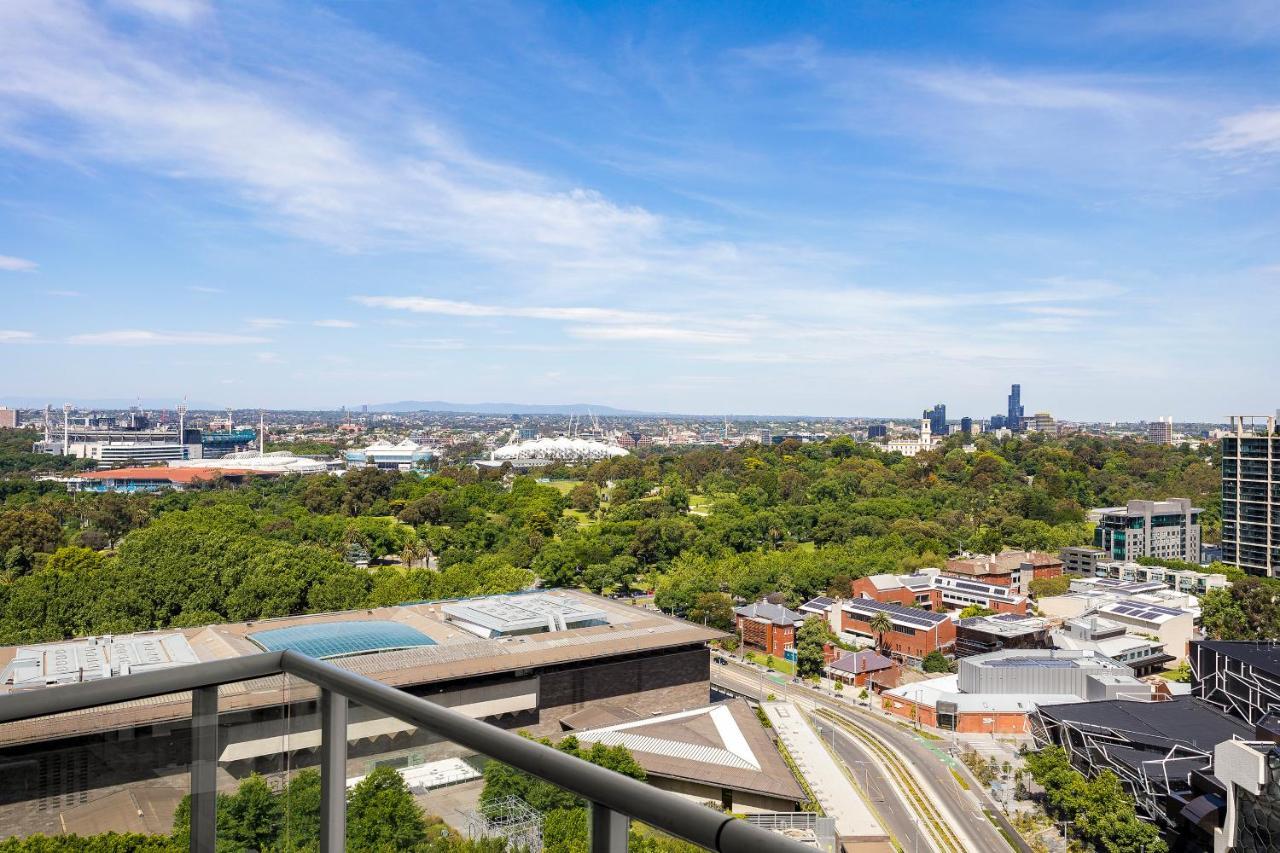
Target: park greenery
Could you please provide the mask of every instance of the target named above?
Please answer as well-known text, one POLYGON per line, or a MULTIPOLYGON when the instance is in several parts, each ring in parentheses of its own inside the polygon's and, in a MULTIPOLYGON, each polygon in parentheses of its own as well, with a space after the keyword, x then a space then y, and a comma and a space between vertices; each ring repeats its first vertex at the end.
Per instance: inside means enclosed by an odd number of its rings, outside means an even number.
POLYGON ((60 483, 35 479, 22 440, 0 450, 0 548, 0 643, 17 643, 88 634, 174 627, 517 590, 538 584, 620 595, 652 589, 662 609, 721 629, 732 628, 732 606, 777 592, 791 608, 826 590, 845 594, 853 577, 939 565, 962 550, 989 552, 1005 547, 1049 549, 1091 541, 1085 510, 1138 497, 1188 496, 1205 508, 1206 539, 1218 526, 1216 452, 1082 436, 1057 439, 1033 435, 997 441, 978 436, 970 453, 953 436, 934 451, 904 459, 842 437, 822 443, 658 451, 539 472, 566 485, 450 464, 431 474, 355 469, 343 476, 256 478, 236 488, 214 480, 198 489, 169 494, 68 494, 60 483))

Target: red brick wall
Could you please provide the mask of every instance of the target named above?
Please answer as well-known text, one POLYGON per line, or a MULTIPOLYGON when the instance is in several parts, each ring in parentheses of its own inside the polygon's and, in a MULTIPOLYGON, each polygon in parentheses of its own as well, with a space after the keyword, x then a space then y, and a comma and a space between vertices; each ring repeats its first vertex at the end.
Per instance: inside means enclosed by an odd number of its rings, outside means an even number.
POLYGON ((1063 565, 1060 563, 1052 565, 1044 566, 1034 568, 1033 579, 1060 577, 1063 573, 1063 565))
POLYGON ((1024 599, 1016 603, 997 599, 990 600, 990 609, 997 613, 1015 613, 1025 615, 1028 611, 1027 601, 1024 599))
MULTIPOLYGON (((951 620, 947 620, 930 629, 918 629, 913 636, 894 630, 884 634, 884 646, 886 651, 894 655, 912 657, 921 659, 935 648, 949 654, 953 651, 955 643, 955 624, 951 620)), ((864 619, 842 610, 842 629, 878 637, 871 629, 869 619, 864 619)))
POLYGON ((760 650, 779 658, 783 657, 786 648, 794 644, 795 628, 791 626, 778 626, 764 621, 738 616, 737 625, 742 645, 760 650))
MULTIPOLYGON (((978 734, 988 733, 1005 734, 1024 734, 1030 732, 1028 715, 1024 713, 1002 713, 964 713, 957 715, 956 729, 959 733, 978 734)), ((937 717, 934 709, 927 706, 918 706, 913 702, 903 699, 886 698, 883 709, 908 721, 913 720, 925 726, 937 728, 937 717)))

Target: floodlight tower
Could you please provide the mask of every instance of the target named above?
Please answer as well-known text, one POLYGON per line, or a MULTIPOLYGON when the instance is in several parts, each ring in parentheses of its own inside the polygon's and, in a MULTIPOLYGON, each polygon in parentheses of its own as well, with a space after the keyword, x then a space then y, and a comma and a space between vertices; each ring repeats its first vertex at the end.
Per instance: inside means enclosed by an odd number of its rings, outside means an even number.
POLYGON ((184 443, 185 439, 185 416, 188 411, 184 396, 183 402, 178 405, 176 410, 178 415, 178 433, 179 443, 184 443))
POLYGON ((62 455, 69 455, 69 416, 71 409, 71 403, 65 403, 63 407, 63 432, 62 455))
POLYGON ((260 409, 260 418, 258 434, 259 442, 259 450, 260 454, 265 454, 265 425, 264 414, 260 409))

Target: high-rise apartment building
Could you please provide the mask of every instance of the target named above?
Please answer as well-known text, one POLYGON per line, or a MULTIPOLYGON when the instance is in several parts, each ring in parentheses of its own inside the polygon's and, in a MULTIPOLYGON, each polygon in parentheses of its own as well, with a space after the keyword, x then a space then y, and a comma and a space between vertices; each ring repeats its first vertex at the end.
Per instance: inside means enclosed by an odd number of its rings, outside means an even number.
POLYGON ((923 412, 922 418, 929 421, 931 433, 936 436, 944 436, 948 433, 947 425, 946 406, 942 403, 937 403, 932 409, 928 409, 923 412))
POLYGON ((1007 405, 1006 426, 1015 431, 1020 431, 1022 427, 1022 420, 1024 416, 1024 408, 1021 402, 1021 388, 1020 384, 1013 384, 1007 399, 1007 405))
POLYGON ((1222 441, 1222 561, 1255 575, 1274 576, 1280 563, 1280 435, 1276 435, 1276 418, 1272 416, 1238 416, 1231 416, 1231 431, 1222 441))
POLYGON ((1113 507, 1094 510, 1091 515, 1098 518, 1093 546, 1106 552, 1111 559, 1132 561, 1140 557, 1152 557, 1178 560, 1195 563, 1199 561, 1200 549, 1200 508, 1193 507, 1187 498, 1175 498, 1161 501, 1133 500, 1123 507, 1113 507))
POLYGON ((1168 445, 1173 443, 1173 429, 1172 417, 1159 417, 1154 421, 1147 424, 1147 433, 1148 439, 1151 443, 1168 445))
POLYGON ((973 431, 973 423, 972 418, 966 416, 961 418, 961 432, 967 436, 971 435, 973 431))
POLYGON ((0 407, 0 428, 16 428, 18 424, 18 413, 16 409, 11 409, 4 407, 0 407))

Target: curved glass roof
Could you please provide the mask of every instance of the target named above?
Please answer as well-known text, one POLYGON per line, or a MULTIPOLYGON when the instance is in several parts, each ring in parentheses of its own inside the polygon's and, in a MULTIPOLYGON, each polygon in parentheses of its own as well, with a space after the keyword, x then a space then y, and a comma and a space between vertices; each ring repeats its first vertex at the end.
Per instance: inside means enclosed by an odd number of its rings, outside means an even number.
POLYGON ((255 632, 249 635, 249 639, 267 651, 290 650, 316 658, 329 658, 416 647, 435 645, 435 641, 415 629, 399 623, 385 620, 358 620, 299 625, 255 632))

